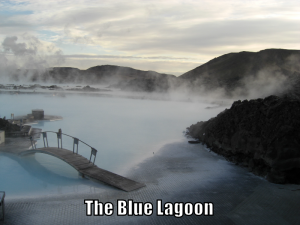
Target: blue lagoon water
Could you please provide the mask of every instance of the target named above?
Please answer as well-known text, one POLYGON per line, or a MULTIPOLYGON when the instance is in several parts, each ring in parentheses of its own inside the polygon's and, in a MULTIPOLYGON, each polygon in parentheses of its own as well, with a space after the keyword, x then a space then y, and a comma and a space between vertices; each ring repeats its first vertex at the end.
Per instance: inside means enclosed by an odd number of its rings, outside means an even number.
MULTIPOLYGON (((88 95, 70 94, 66 95, 38 94, 12 94, 1 92, 0 97, 0 116, 10 118, 11 112, 16 116, 27 115, 33 109, 44 109, 45 115, 55 115, 62 116, 64 120, 54 121, 41 121, 31 126, 47 131, 57 131, 61 128, 63 133, 76 137, 98 150, 95 164, 99 167, 121 175, 126 175, 131 168, 146 158, 151 156, 166 144, 185 139, 183 132, 190 125, 202 120, 207 120, 222 111, 225 107, 206 109, 210 105, 206 103, 124 98, 120 97, 107 97, 99 95, 88 95)), ((63 161, 51 156, 39 153, 22 157, 6 153, 0 153, 0 175, 1 179, 0 190, 5 190, 8 197, 28 197, 65 194, 86 193, 101 189, 110 188, 102 184, 89 180, 81 178, 76 170, 63 161)), ((79 153, 87 158, 90 158, 90 148, 79 142, 79 153)), ((73 139, 63 135, 63 147, 72 150, 73 146, 73 139)), ((56 134, 48 134, 49 146, 57 147, 56 134)), ((43 142, 41 138, 37 143, 37 147, 44 147, 43 142)))

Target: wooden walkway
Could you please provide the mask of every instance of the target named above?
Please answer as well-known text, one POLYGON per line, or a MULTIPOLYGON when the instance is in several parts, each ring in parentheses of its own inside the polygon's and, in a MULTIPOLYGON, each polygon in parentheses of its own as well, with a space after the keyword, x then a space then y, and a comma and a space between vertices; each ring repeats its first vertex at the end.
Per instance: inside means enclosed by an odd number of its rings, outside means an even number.
POLYGON ((105 183, 118 188, 127 192, 132 191, 145 186, 145 185, 121 176, 98 167, 82 156, 78 154, 74 154, 72 151, 65 149, 61 148, 49 147, 44 147, 46 148, 41 148, 29 150, 24 150, 18 153, 19 155, 23 155, 35 153, 42 153, 51 155, 60 159, 64 161, 76 169, 80 173, 86 176, 105 183))

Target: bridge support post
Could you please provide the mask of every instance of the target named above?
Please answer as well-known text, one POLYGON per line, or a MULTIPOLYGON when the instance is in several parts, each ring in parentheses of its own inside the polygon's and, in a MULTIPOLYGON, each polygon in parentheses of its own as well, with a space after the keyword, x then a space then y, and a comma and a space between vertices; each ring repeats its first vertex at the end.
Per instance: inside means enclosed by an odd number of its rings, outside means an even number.
POLYGON ((47 133, 46 132, 42 132, 43 136, 44 147, 46 147, 45 143, 45 139, 46 139, 47 147, 50 147, 48 146, 47 133))
POLYGON ((32 147, 32 149, 36 149, 36 146, 34 141, 31 135, 30 139, 32 147))
POLYGON ((96 158, 97 150, 91 147, 91 153, 89 162, 91 162, 92 155, 94 155, 94 159, 93 164, 94 164, 96 158))
POLYGON ((77 145, 77 149, 76 154, 78 154, 78 149, 79 139, 75 138, 74 137, 73 148, 73 154, 75 149, 75 143, 77 145))
POLYGON ((59 138, 61 142, 61 149, 62 147, 62 131, 60 128, 57 133, 58 149, 59 147, 60 149, 59 144, 59 138))

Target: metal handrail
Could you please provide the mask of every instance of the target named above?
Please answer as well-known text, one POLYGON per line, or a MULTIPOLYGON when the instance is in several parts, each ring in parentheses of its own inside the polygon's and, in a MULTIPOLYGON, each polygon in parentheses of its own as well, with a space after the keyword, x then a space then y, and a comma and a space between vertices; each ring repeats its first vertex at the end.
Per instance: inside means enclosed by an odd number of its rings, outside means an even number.
MULTIPOLYGON (((79 141, 86 145, 87 146, 91 148, 91 151, 90 158, 89 162, 91 162, 92 157, 94 154, 94 158, 93 163, 94 164, 96 157, 98 151, 96 149, 89 145, 85 142, 77 138, 67 134, 62 133, 60 128, 59 131, 60 132, 48 131, 44 131, 35 133, 35 134, 39 134, 42 133, 43 135, 44 148, 45 147, 47 142, 47 147, 49 147, 48 142, 47 136, 47 132, 51 133, 55 133, 57 134, 58 148, 62 148, 62 134, 63 135, 73 138, 73 155, 75 152, 75 145, 77 145, 77 149, 76 154, 78 154, 78 147, 79 141), (60 140, 60 145, 61 147, 59 147, 59 138, 60 140), (46 138, 46 143, 45 141, 46 138)), ((31 144, 33 149, 36 149, 36 146, 32 136, 30 136, 30 138, 31 144)))
MULTIPOLYGON (((93 147, 89 145, 81 140, 77 138, 67 134, 61 133, 62 134, 68 136, 72 138, 75 138, 79 140, 79 141, 92 148, 93 147)), ((44 131, 35 133, 36 134, 49 132, 53 133, 57 133, 59 132, 49 131, 44 131)))

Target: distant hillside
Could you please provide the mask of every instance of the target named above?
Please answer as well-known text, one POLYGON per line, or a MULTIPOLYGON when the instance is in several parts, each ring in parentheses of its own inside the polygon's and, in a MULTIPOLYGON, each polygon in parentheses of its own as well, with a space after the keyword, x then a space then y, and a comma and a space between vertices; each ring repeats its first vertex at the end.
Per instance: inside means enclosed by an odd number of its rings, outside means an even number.
POLYGON ((274 91, 286 91, 282 85, 285 84, 291 85, 291 81, 297 79, 300 74, 300 50, 271 49, 267 49, 257 52, 249 52, 229 53, 213 59, 206 63, 190 71, 183 74, 179 78, 188 83, 189 87, 195 91, 200 87, 204 88, 206 91, 218 89, 222 88, 227 95, 233 95, 235 94, 246 95, 250 92, 257 89, 268 89, 266 94, 273 94, 274 91))
POLYGON ((125 79, 123 80, 129 79, 142 78, 140 77, 147 78, 155 78, 161 76, 174 76, 172 75, 161 74, 153 71, 144 71, 135 69, 128 67, 124 67, 112 65, 103 65, 99 66, 92 67, 86 70, 80 70, 76 68, 68 67, 59 67, 49 68, 47 72, 44 75, 46 79, 56 79, 62 82, 65 82, 65 80, 69 80, 73 77, 78 79, 82 81, 96 80, 100 81, 104 81, 112 79, 125 79))
POLYGON ((178 91, 187 94, 192 94, 198 96, 225 97, 240 98, 254 98, 265 97, 271 95, 292 95, 300 98, 300 50, 271 49, 267 49, 257 52, 243 52, 226 54, 213 59, 206 63, 178 77, 173 75, 158 73, 154 71, 144 71, 131 68, 112 65, 104 65, 92 67, 86 70, 68 67, 59 67, 49 68, 44 71, 27 70, 19 71, 10 75, 11 79, 16 80, 21 79, 33 82, 66 83, 102 84, 128 91, 155 92, 159 92, 178 91))
POLYGON ((41 81, 45 82, 66 83, 75 83, 98 84, 103 84, 110 85, 110 87, 114 87, 119 88, 124 90, 154 92, 152 91, 163 92, 169 90, 169 79, 177 79, 174 75, 163 74, 152 71, 144 71, 135 69, 128 67, 124 67, 112 65, 103 65, 99 66, 92 67, 86 70, 80 70, 76 68, 66 67, 58 67, 50 68, 46 71, 41 74, 31 71, 25 73, 29 74, 33 74, 31 77, 31 81, 34 82, 41 81))

